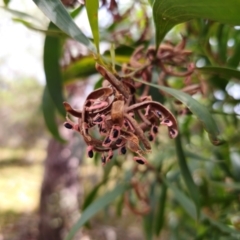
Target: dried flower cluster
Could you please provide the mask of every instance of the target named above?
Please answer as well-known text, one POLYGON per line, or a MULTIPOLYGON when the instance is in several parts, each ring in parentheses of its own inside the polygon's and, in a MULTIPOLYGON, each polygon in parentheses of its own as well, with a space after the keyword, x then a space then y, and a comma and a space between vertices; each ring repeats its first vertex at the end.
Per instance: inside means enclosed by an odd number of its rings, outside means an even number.
POLYGON ((65 101, 64 104, 66 111, 70 114, 78 118, 78 123, 72 122, 68 117, 64 125, 67 128, 76 130, 82 135, 87 145, 88 157, 92 158, 94 152, 102 152, 102 163, 104 164, 111 160, 114 150, 118 150, 118 154, 125 154, 128 149, 134 153, 134 160, 140 164, 145 164, 148 160, 143 156, 151 150, 150 142, 154 141, 159 131, 159 126, 163 125, 167 126, 170 138, 175 138, 178 134, 178 129, 176 119, 168 109, 158 102, 152 100, 148 93, 149 87, 146 85, 139 98, 136 94, 136 90, 143 85, 134 81, 134 78, 141 78, 146 81, 150 82, 152 70, 153 66, 159 66, 162 71, 160 75, 170 75, 184 77, 186 79, 190 77, 194 70, 194 64, 188 64, 185 72, 177 72, 172 69, 187 64, 187 59, 190 52, 185 50, 183 44, 176 47, 169 45, 163 45, 156 52, 155 48, 151 47, 145 52, 143 47, 138 48, 131 57, 129 64, 123 66, 121 75, 112 73, 104 66, 96 64, 96 69, 104 77, 103 87, 91 92, 87 97, 84 103, 82 111, 74 109, 65 101))

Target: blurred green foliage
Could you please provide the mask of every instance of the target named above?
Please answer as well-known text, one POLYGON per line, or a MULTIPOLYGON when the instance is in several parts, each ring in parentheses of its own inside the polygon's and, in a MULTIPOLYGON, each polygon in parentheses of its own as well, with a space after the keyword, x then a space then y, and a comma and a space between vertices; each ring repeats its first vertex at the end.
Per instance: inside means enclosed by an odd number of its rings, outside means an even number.
MULTIPOLYGON (((159 34, 156 39, 158 43, 172 27, 181 22, 193 19, 172 29, 165 37, 165 41, 171 41, 175 46, 181 39, 183 34, 186 39, 186 48, 193 51, 192 58, 197 67, 193 83, 199 83, 206 90, 193 96, 199 102, 195 109, 200 110, 188 115, 177 115, 181 136, 176 140, 169 140, 165 130, 162 128, 152 151, 148 156, 153 168, 141 167, 139 171, 135 171, 135 163, 131 162, 131 155, 117 157, 104 167, 102 179, 86 193, 82 216, 70 232, 66 239, 71 239, 76 231, 89 221, 98 211, 107 209, 106 205, 110 205, 109 196, 117 217, 123 216, 122 210, 126 204, 131 210, 142 206, 130 180, 136 181, 142 192, 146 194, 149 210, 146 214, 142 214, 143 229, 147 240, 156 239, 191 239, 240 239, 240 206, 239 202, 240 180, 240 132, 239 128, 240 104, 239 64, 240 60, 240 33, 239 26, 232 26, 224 23, 231 23, 240 25, 240 17, 236 14, 236 10, 239 5, 236 1, 226 2, 224 6, 233 11, 234 15, 226 13, 223 5, 210 0, 199 10, 195 9, 191 16, 186 18, 184 14, 175 19, 173 15, 178 13, 177 0, 171 2, 175 8, 174 12, 169 12, 169 21, 164 33, 160 31, 166 19, 159 20, 165 12, 161 12, 159 1, 151 1, 153 9, 145 2, 141 4, 130 0, 128 4, 119 5, 118 12, 110 13, 108 23, 96 29, 96 22, 90 26, 97 37, 96 31, 100 33, 100 51, 104 41, 108 43, 106 52, 99 56, 96 52, 91 43, 76 26, 74 22, 59 1, 55 4, 48 4, 46 0, 42 6, 39 1, 34 1, 60 29, 65 30, 68 25, 73 32, 65 32, 89 48, 91 52, 81 48, 76 56, 60 69, 58 63, 65 60, 67 38, 59 36, 53 36, 58 44, 49 47, 45 45, 45 54, 55 54, 52 58, 52 68, 48 65, 47 78, 49 72, 57 77, 61 73, 64 79, 58 78, 48 82, 47 87, 53 101, 52 114, 46 115, 53 120, 58 118, 56 109, 60 109, 60 101, 54 101, 66 88, 65 98, 70 100, 79 80, 86 80, 86 74, 90 78, 96 73, 92 59, 104 61, 111 64, 109 43, 115 42, 115 63, 118 71, 123 63, 128 61, 134 49, 142 44, 146 46, 152 45, 155 37, 153 23, 153 16, 155 24, 155 32, 159 34), (198 119, 209 120, 209 112, 215 121, 211 123, 210 130, 218 128, 221 136, 226 142, 220 146, 214 146, 209 139, 204 127, 198 119), (212 20, 208 9, 212 3, 215 9, 217 17, 212 20), (57 87, 54 92, 54 81, 59 81, 57 87), (130 198, 127 205, 126 201, 126 196, 130 198), (203 105, 206 111, 200 111, 203 105), (221 23, 212 21, 218 19, 221 23), (59 18, 54 19, 55 13, 59 18), (206 21, 205 16, 211 19, 206 21), (235 21, 230 21, 233 16, 235 21)), ((170 108, 178 110, 175 100, 169 96, 164 97, 155 90, 151 89, 155 99, 163 103, 170 108)), ((168 82, 170 88, 180 90, 183 85, 182 79, 173 76, 168 82)), ((186 9, 181 8, 181 13, 191 7, 190 1, 184 0, 186 9)), ((100 156, 96 153, 94 163, 100 168, 100 156)), ((77 46, 73 44, 67 49, 71 52, 77 46)), ((170 1, 163 1, 168 11, 170 1)), ((194 102, 189 99, 187 107, 194 102)), ((26 99, 31 99, 30 95, 26 95, 26 99)), ((43 99, 43 105, 49 103, 43 99)), ((59 135, 54 129, 54 136, 59 135)), ((160 73, 156 71, 154 77, 160 73)))
POLYGON ((15 81, 10 81, 6 79, 1 79, 0 82, 1 87, 0 94, 1 101, 0 106, 0 116, 2 128, 1 127, 0 143, 0 147, 22 147, 26 148, 33 147, 41 138, 45 138, 46 134, 44 130, 44 124, 41 112, 40 104, 43 87, 36 80, 32 79, 19 79, 15 81))

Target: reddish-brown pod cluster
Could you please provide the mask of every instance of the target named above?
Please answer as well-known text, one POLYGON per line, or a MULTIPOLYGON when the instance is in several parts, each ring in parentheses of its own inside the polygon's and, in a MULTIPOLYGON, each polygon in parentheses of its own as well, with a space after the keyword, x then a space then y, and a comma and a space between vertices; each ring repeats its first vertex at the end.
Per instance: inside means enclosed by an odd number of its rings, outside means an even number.
POLYGON ((114 150, 118 150, 118 154, 124 154, 129 150, 135 155, 134 160, 140 164, 145 164, 148 160, 143 156, 151 150, 150 142, 154 141, 159 131, 159 126, 164 125, 168 128, 169 138, 175 138, 178 134, 178 128, 176 120, 173 114, 164 106, 158 102, 152 100, 151 96, 149 96, 149 87, 147 84, 141 91, 141 96, 136 95, 136 90, 143 85, 133 80, 139 78, 150 83, 152 75, 152 69, 154 65, 160 67, 161 71, 160 78, 164 80, 163 76, 170 75, 184 77, 188 82, 194 70, 194 65, 191 63, 187 63, 187 58, 190 52, 183 49, 185 44, 184 40, 179 46, 173 47, 170 45, 163 45, 156 52, 155 48, 151 47, 145 52, 143 47, 138 48, 131 57, 129 64, 123 65, 121 75, 110 71, 104 66, 96 63, 96 69, 104 77, 103 87, 91 92, 87 97, 84 103, 82 110, 73 109, 68 103, 64 102, 65 109, 70 114, 78 118, 78 122, 74 123, 67 117, 65 124, 66 128, 73 129, 79 132, 83 137, 87 145, 88 157, 93 157, 94 152, 98 152, 102 153, 102 163, 104 164, 111 160, 114 150), (181 64, 185 66, 186 72, 176 72, 173 68, 181 64))

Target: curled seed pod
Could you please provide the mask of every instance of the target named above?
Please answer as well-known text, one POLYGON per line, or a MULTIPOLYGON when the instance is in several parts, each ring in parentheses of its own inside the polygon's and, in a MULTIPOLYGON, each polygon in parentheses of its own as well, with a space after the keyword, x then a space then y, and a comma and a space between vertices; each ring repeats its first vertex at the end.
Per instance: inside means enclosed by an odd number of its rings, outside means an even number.
POLYGON ((124 117, 124 101, 120 100, 113 102, 111 110, 111 119, 113 123, 114 124, 118 126, 122 126, 123 125, 124 117))
POLYGON ((81 118, 82 116, 82 112, 72 108, 69 103, 65 102, 63 102, 64 107, 66 111, 67 112, 76 117, 81 118))

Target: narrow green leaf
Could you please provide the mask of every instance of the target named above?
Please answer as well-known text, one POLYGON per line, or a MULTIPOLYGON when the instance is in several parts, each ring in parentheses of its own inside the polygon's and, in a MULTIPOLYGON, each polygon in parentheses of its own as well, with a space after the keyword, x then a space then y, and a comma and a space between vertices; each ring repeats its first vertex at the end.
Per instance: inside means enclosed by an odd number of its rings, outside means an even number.
POLYGON ((78 16, 80 14, 84 7, 84 5, 80 5, 80 6, 73 10, 70 14, 71 17, 74 18, 78 16))
POLYGON ((216 181, 209 181, 210 184, 214 186, 219 186, 227 189, 240 190, 240 184, 235 182, 231 183, 220 182, 216 181))
POLYGON ((239 80, 240 80, 240 71, 237 70, 232 68, 218 67, 211 66, 207 66, 207 67, 198 68, 198 72, 199 71, 203 73, 214 74, 222 76, 229 78, 230 81, 232 79, 230 78, 235 78, 239 80))
POLYGON ((85 56, 87 57, 83 57, 76 61, 70 64, 67 68, 63 70, 62 75, 64 82, 67 82, 73 80, 77 78, 85 78, 92 74, 97 73, 95 66, 95 61, 93 57, 91 56, 85 56))
POLYGON ((175 196, 175 198, 184 209, 193 219, 197 220, 196 212, 197 212, 196 206, 194 204, 185 194, 172 184, 166 179, 164 179, 165 184, 171 189, 175 196))
POLYGON ((99 0, 86 0, 85 3, 86 8, 88 16, 88 18, 92 32, 93 37, 95 45, 96 45, 97 51, 99 54, 99 31, 98 20, 98 16, 99 0))
POLYGON ((149 4, 152 6, 154 2, 154 0, 148 0, 149 4))
POLYGON ((116 59, 115 52, 115 45, 113 44, 111 44, 110 52, 112 65, 113 72, 115 72, 115 64, 116 66, 115 59, 116 59))
POLYGON ((235 25, 240 25, 240 16, 239 12, 240 6, 240 1, 238 0, 219 1, 219 0, 165 0, 155 0, 153 4, 153 17, 155 25, 156 31, 156 45, 158 46, 168 31, 177 24, 188 21, 195 18, 205 18, 223 23, 235 25))
MULTIPOLYGON (((44 68, 46 79, 47 85, 49 92, 50 95, 56 107, 61 115, 65 117, 66 113, 64 108, 63 105, 64 98, 63 97, 62 88, 63 90, 62 83, 62 79, 59 62, 60 57, 61 45, 61 40, 57 37, 50 36, 46 36, 44 46, 44 54, 43 58, 44 64, 44 68)), ((51 22, 49 25, 48 29, 51 30, 57 30, 58 28, 51 22)))
POLYGON ((58 130, 58 126, 56 120, 56 108, 49 94, 47 87, 46 86, 43 93, 42 102, 42 109, 45 122, 46 125, 48 129, 55 139, 56 139, 61 142, 66 142, 60 135, 58 130))
POLYGON ((25 20, 17 18, 13 18, 12 20, 14 21, 22 24, 28 28, 32 30, 34 30, 45 34, 46 35, 54 36, 59 37, 66 37, 67 35, 60 30, 48 30, 42 29, 31 23, 25 20))
POLYGON ((3 0, 4 4, 7 6, 9 4, 10 0, 3 0))
POLYGON ((50 0, 33 0, 34 2, 50 20, 64 32, 66 33, 74 39, 81 43, 87 47, 88 47, 90 51, 95 52, 96 52, 94 45, 92 43, 83 33, 78 27, 69 14, 63 5, 60 0, 48 1, 50 0))
POLYGON ((98 185, 97 183, 97 187, 96 185, 85 198, 82 206, 82 210, 84 210, 92 203, 96 196, 101 186, 103 185, 104 181, 101 181, 98 185))
POLYGON ((69 233, 65 239, 66 240, 71 240, 80 228, 93 216, 99 211, 106 207, 108 205, 117 198, 117 197, 122 195, 125 191, 129 189, 130 186, 127 184, 118 184, 113 190, 106 193, 101 197, 99 198, 89 206, 86 210, 82 212, 81 217, 77 222, 72 228, 69 233))
MULTIPOLYGON (((165 184, 170 188, 175 196, 176 199, 179 203, 184 209, 192 218, 196 220, 196 216, 195 215, 196 209, 194 204, 193 203, 185 194, 172 184, 166 179, 164 179, 165 184)), ((237 236, 240 236, 240 232, 218 221, 213 219, 201 212, 200 217, 200 221, 206 220, 207 219, 211 225, 212 225, 218 228, 221 232, 231 234, 233 234, 237 236)))
POLYGON ((238 31, 235 38, 235 45, 232 56, 228 59, 227 60, 227 64, 229 67, 236 68, 238 67, 240 60, 240 37, 238 31))
POLYGON ((219 139, 218 140, 219 131, 215 122, 213 118, 207 108, 201 104, 189 95, 181 91, 174 89, 150 83, 136 79, 135 80, 144 84, 147 84, 151 86, 159 89, 171 95, 180 101, 188 107, 191 111, 199 120, 203 125, 205 129, 208 133, 211 141, 214 145, 219 145, 223 143, 224 142, 219 139))
POLYGON ((228 225, 222 223, 218 221, 213 219, 206 215, 203 216, 210 222, 210 224, 218 228, 221 232, 225 233, 230 234, 236 237, 235 239, 239 239, 240 235, 240 232, 237 230, 228 226, 228 225))
POLYGON ((158 210, 157 215, 155 219, 155 233, 158 237, 164 225, 164 216, 165 208, 167 197, 167 186, 163 181, 162 185, 161 194, 159 200, 158 210))
POLYGON ((188 167, 187 164, 184 152, 182 146, 180 133, 175 140, 175 143, 178 161, 180 168, 184 181, 193 200, 196 206, 196 213, 197 217, 199 217, 200 211, 200 198, 199 193, 197 187, 194 182, 192 178, 192 176, 188 167))
POLYGON ((32 20, 41 24, 42 24, 42 20, 41 22, 38 18, 36 18, 33 16, 29 14, 13 9, 12 9, 8 7, 0 6, 0 8, 1 8, 7 11, 20 18, 23 19, 27 18, 28 19, 32 20))
POLYGON ((156 190, 157 182, 152 182, 149 187, 149 192, 150 206, 150 210, 148 214, 144 216, 143 223, 144 231, 145 235, 145 239, 148 240, 153 240, 154 234, 153 229, 154 231, 154 225, 153 223, 155 218, 155 214, 156 198, 157 198, 156 194, 156 190))

